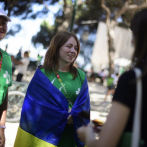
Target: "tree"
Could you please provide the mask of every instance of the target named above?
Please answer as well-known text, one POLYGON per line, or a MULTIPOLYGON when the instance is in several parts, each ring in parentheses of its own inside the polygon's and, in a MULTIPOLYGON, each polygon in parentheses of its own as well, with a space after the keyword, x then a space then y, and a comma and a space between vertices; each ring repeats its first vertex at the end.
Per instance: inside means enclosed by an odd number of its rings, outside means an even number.
MULTIPOLYGON (((113 46, 113 38, 111 34, 111 30, 113 30, 116 25, 118 25, 124 27, 129 27, 129 23, 135 11, 141 8, 146 7, 146 1, 144 0, 133 0, 129 1, 123 0, 89 0, 81 1, 83 0, 78 0, 77 7, 76 15, 75 19, 74 32, 79 34, 80 35, 81 49, 81 53, 84 57, 85 49, 85 47, 89 46, 89 52, 92 52, 92 50, 94 42, 93 40, 83 40, 83 34, 86 34, 85 31, 89 31, 89 35, 96 32, 99 21, 103 21, 106 22, 108 29, 108 33, 109 41, 108 39, 109 49, 109 55, 108 53, 109 61, 109 72, 111 75, 112 70, 111 66, 113 62, 112 63, 112 58, 113 54, 112 54, 115 50, 113 46), (120 18, 121 22, 117 23, 117 19, 120 18), (128 1, 128 5, 131 7, 126 6, 128 1), (86 30, 84 29, 87 28, 86 30)), ((65 29, 69 29, 71 20, 71 16, 73 8, 73 3, 71 3, 75 1, 69 0, 62 0, 64 1, 59 1, 62 7, 61 8, 55 15, 55 22, 54 27, 55 33, 58 31, 65 29)), ((89 54, 85 56, 85 59, 89 58, 90 60, 89 54)), ((41 36, 42 36, 41 32, 37 34, 41 36)), ((52 38, 52 35, 47 37, 52 38)))
POLYGON ((45 19, 40 26, 40 30, 36 35, 32 37, 32 41, 35 47, 36 47, 37 44, 40 43, 43 45, 45 49, 49 46, 50 41, 54 35, 56 31, 54 25, 49 25, 49 24, 45 19))
POLYGON ((106 24, 107 28, 108 42, 108 50, 109 66, 109 78, 112 72, 112 63, 113 65, 112 57, 112 53, 114 48, 113 43, 113 37, 111 33, 111 32, 117 24, 118 25, 117 19, 120 17, 121 17, 124 23, 129 24, 130 21, 132 17, 136 11, 147 7, 147 1, 145 0, 135 0, 137 1, 131 0, 120 1, 118 0, 101 0, 101 6, 106 12, 106 24), (119 9, 114 7, 111 9, 113 7, 108 7, 112 4, 109 3, 113 3, 114 5, 115 6, 115 4, 120 5, 120 7, 119 9))
MULTIPOLYGON (((71 19, 74 3, 73 4, 72 0, 62 0, 64 1, 60 1, 61 8, 59 10, 55 15, 55 17, 54 28, 53 26, 51 27, 50 28, 45 25, 41 25, 40 28, 41 28, 39 32, 38 31, 37 35, 33 36, 32 39, 33 44, 36 45, 38 43, 42 43, 45 48, 47 47, 46 45, 50 43, 50 39, 59 31, 64 30, 68 30, 71 24, 70 25, 71 19), (46 36, 44 35, 44 31, 42 31, 42 29, 47 30, 46 33, 46 34, 48 33, 47 37, 49 38, 48 42, 43 41, 46 40, 46 36)), ((81 1, 79 0, 79 4, 78 2, 79 5, 81 1)))
MULTIPOLYGON (((48 7, 46 6, 50 5, 54 5, 55 3, 59 1, 60 0, 1 0, 0 4, 1 4, 3 9, 8 11, 8 16, 19 17, 20 20, 29 19, 36 19, 38 17, 42 17, 42 16, 47 14, 49 11, 48 7), (33 11, 33 7, 35 4, 42 5, 42 10, 37 11, 35 12, 33 11)), ((17 29, 15 30, 11 29, 8 33, 8 35, 13 35, 13 36, 21 30, 21 28, 20 24, 16 24, 14 27, 17 29)))

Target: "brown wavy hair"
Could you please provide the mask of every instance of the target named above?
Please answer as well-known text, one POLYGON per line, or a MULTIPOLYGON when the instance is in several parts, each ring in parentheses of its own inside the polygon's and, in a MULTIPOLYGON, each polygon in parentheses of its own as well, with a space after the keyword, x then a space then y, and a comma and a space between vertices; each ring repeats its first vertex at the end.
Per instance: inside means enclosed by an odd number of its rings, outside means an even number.
MULTIPOLYGON (((58 69, 58 65, 59 53, 60 48, 67 42, 70 37, 76 38, 75 39, 77 42, 77 55, 78 57, 78 55, 80 51, 80 45, 79 41, 77 37, 74 33, 66 31, 60 31, 62 32, 58 32, 52 39, 50 43, 49 49, 48 49, 46 53, 45 58, 43 65, 43 66, 39 67, 41 68, 45 68, 45 73, 50 72, 58 69)), ((72 75, 74 80, 77 75, 77 69, 78 68, 74 67, 74 63, 77 57, 76 56, 75 60, 70 64, 70 71, 69 71, 72 75)))
POLYGON ((134 67, 138 67, 142 68, 143 71, 142 76, 142 77, 146 75, 147 75, 147 10, 146 8, 142 10, 135 14, 131 22, 131 29, 133 33, 135 41, 135 50, 132 58, 132 62, 134 65, 134 67))

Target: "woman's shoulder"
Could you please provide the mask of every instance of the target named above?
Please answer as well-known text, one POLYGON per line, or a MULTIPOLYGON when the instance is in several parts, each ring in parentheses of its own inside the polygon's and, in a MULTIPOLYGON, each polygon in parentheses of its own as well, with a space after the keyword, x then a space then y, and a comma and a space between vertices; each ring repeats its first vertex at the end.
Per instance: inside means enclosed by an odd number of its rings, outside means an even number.
POLYGON ((85 72, 78 68, 77 67, 78 74, 77 74, 81 79, 83 83, 84 81, 86 77, 86 76, 85 72))
POLYGON ((41 72, 47 76, 48 76, 49 72, 44 69, 46 68, 43 67, 41 67, 39 68, 41 72))
POLYGON ((124 104, 125 105, 130 108, 132 107, 132 103, 134 102, 134 97, 136 89, 134 88, 136 87, 135 84, 135 72, 132 70, 128 70, 130 71, 127 71, 121 75, 118 81, 118 85, 117 86, 113 97, 113 101, 118 101, 124 104))
POLYGON ((45 68, 40 67, 39 69, 44 73, 45 73, 45 68))
POLYGON ((135 79, 135 73, 133 69, 132 69, 130 70, 129 70, 124 73, 120 76, 119 81, 121 80, 122 81, 129 81, 135 79))
POLYGON ((79 75, 80 73, 80 76, 86 76, 85 72, 78 68, 77 69, 79 75))
POLYGON ((44 70, 46 69, 43 67, 41 67, 39 68, 42 73, 49 79, 51 80, 52 78, 53 76, 53 79, 55 75, 53 71, 44 70))

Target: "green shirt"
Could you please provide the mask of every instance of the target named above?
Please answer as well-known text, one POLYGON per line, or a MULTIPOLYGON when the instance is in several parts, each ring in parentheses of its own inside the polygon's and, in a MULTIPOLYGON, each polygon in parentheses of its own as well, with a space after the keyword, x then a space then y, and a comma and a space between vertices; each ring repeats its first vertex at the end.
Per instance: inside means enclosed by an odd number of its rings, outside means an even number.
POLYGON ((12 85, 12 64, 10 56, 7 54, 9 53, 7 53, 1 49, 0 49, 2 53, 3 58, 2 63, 2 65, 0 73, 0 105, 2 104, 5 98, 7 91, 8 87, 12 85))
MULTIPOLYGON (((68 72, 62 72, 58 71, 58 72, 63 83, 68 94, 69 98, 69 100, 73 103, 69 103, 69 107, 72 108, 73 104, 74 103, 76 99, 79 94, 83 83, 85 79, 86 75, 84 72, 79 69, 77 69, 78 71, 78 73, 75 79, 73 81, 73 76, 68 72)), ((69 125, 67 124, 64 130, 61 138, 59 142, 58 147, 76 147, 76 145, 74 135, 74 129, 73 125, 69 125)), ((63 91, 63 89, 60 82, 58 80, 55 73, 53 72, 48 72, 46 75, 45 70, 46 69, 41 69, 41 70, 48 78, 55 87, 65 95, 63 91)))
MULTIPOLYGON (((73 75, 72 77, 71 73, 67 72, 62 72, 58 71, 59 74, 62 81, 64 85, 66 90, 69 97, 69 100, 73 103, 74 103, 76 99, 79 94, 83 83, 85 79, 85 75, 86 76, 84 72, 79 69, 78 68, 78 72, 77 76, 73 81, 73 75)), ((60 82, 58 80, 55 73, 53 72, 48 72, 46 75, 45 70, 43 67, 41 70, 48 78, 55 87, 59 89, 58 90, 62 92, 64 95, 65 96, 63 89, 60 82)), ((71 104, 72 106, 71 102, 69 105, 71 106, 68 106, 72 108, 71 104)))

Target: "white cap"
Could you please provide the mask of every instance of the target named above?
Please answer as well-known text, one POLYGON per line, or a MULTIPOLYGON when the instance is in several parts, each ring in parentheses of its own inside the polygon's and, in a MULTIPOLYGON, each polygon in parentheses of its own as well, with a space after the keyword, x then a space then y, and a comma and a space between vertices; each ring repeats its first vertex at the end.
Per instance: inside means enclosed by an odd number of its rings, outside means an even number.
POLYGON ((6 18, 8 20, 6 21, 11 21, 10 18, 9 18, 4 10, 0 8, 0 16, 2 16, 6 18))

